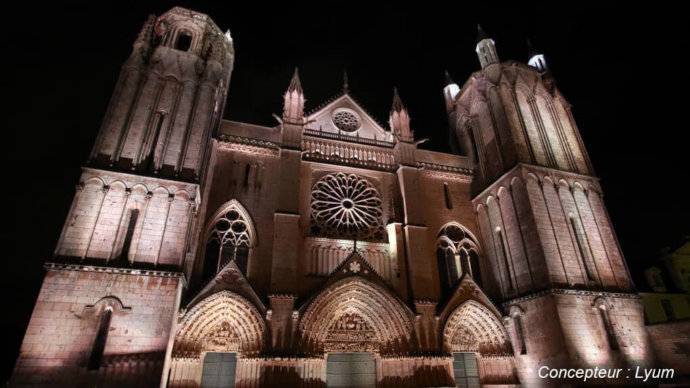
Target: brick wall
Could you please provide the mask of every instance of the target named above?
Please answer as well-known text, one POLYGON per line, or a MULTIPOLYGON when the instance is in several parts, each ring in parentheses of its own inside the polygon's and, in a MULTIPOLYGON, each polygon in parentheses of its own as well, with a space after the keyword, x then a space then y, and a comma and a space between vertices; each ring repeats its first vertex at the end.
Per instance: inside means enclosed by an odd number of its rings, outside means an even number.
POLYGON ((28 386, 48 383, 52 386, 115 386, 127 381, 135 386, 153 386, 148 384, 160 381, 169 333, 175 311, 175 299, 180 280, 177 276, 167 273, 145 274, 119 273, 93 268, 89 270, 47 265, 48 269, 25 335, 12 379, 13 386, 28 386), (112 317, 101 367, 96 371, 87 371, 87 364, 98 328, 101 308, 107 302, 112 308, 112 317))

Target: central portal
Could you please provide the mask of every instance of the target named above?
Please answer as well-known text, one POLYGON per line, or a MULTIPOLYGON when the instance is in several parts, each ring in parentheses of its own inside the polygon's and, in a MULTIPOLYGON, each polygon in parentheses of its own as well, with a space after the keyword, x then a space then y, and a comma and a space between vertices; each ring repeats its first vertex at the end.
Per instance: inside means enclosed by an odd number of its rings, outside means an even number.
POLYGON ((370 353, 331 353, 327 355, 327 387, 342 387, 373 388, 376 386, 376 366, 374 354, 370 353))

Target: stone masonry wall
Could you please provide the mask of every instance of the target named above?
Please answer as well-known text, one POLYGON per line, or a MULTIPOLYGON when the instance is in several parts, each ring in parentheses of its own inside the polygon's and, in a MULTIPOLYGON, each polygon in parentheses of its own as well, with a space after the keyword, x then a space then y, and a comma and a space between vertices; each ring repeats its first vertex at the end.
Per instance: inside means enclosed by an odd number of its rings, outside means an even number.
POLYGON ((30 320, 15 368, 11 386, 20 387, 47 384, 54 387, 92 387, 119 386, 123 383, 147 387, 156 385, 160 379, 175 308, 175 300, 180 281, 179 276, 168 273, 140 273, 84 267, 80 268, 47 264, 47 273, 30 320), (108 304, 113 310, 101 367, 95 371, 88 371, 87 366, 98 327, 102 304, 108 304))

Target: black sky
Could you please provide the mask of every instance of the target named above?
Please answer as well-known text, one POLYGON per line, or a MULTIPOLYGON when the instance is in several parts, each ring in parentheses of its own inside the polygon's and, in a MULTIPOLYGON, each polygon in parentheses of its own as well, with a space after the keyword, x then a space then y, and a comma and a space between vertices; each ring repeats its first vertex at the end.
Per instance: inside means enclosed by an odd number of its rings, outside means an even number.
POLYGON ((3 97, 2 153, 6 218, 3 240, 2 312, 0 327, 3 338, 0 383, 10 374, 44 274, 41 263, 50 258, 72 199, 79 172, 97 132, 122 62, 129 56, 131 44, 149 13, 160 14, 176 4, 209 14, 222 29, 230 29, 235 42, 236 57, 225 118, 273 126, 272 113, 280 113, 282 96, 295 66, 299 66, 308 110, 341 90, 343 68, 348 72, 352 94, 380 121, 386 122, 394 85, 410 111, 417 137, 431 138, 428 148, 446 151, 447 126, 442 94, 444 68, 461 85, 479 65, 474 51, 477 21, 496 42, 500 58, 526 61, 526 37, 544 52, 560 89, 573 106, 575 117, 605 193, 605 199, 621 245, 638 284, 642 282, 639 274, 660 249, 689 233, 688 158, 687 90, 690 85, 686 60, 690 30, 683 11, 657 2, 645 8, 631 8, 632 2, 594 5, 578 1, 532 1, 521 3, 478 2, 424 3, 423 9, 398 3, 323 1, 312 4, 225 1, 211 2, 92 2, 45 5, 29 2, 4 11, 1 36, 2 70, 0 80, 3 97))

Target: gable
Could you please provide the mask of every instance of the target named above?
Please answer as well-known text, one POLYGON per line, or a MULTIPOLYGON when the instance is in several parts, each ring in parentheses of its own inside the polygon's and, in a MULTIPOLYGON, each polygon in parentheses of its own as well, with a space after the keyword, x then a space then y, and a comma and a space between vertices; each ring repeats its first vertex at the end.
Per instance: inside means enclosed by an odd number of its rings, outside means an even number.
POLYGON ((391 132, 385 129, 362 107, 348 94, 345 93, 340 96, 311 114, 307 118, 308 122, 307 129, 329 133, 338 134, 376 140, 382 140, 392 142, 393 138, 391 132))

